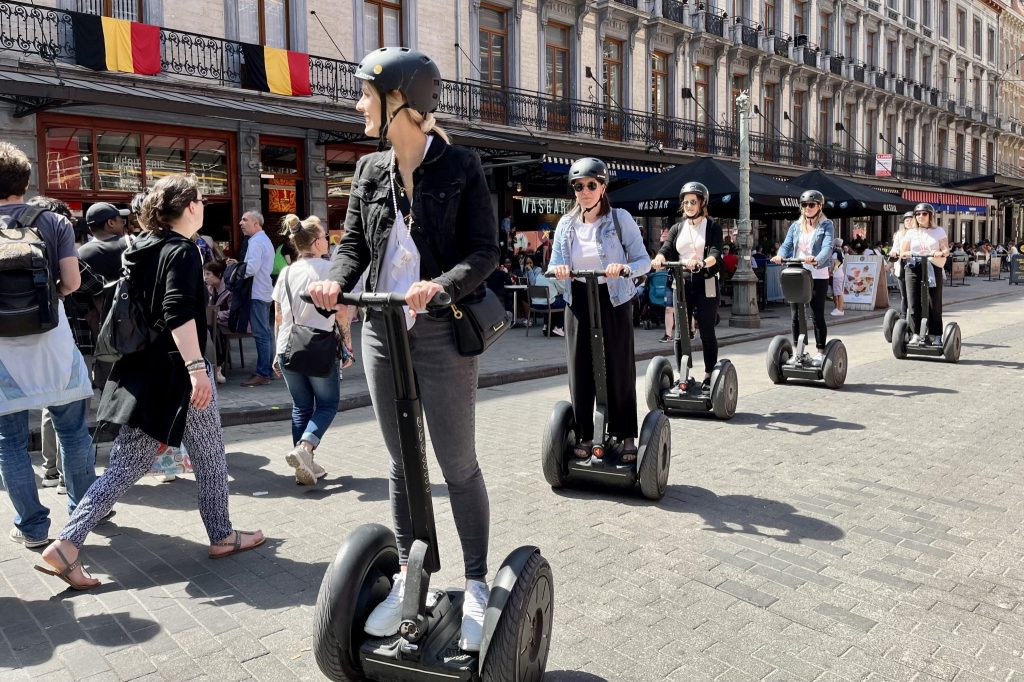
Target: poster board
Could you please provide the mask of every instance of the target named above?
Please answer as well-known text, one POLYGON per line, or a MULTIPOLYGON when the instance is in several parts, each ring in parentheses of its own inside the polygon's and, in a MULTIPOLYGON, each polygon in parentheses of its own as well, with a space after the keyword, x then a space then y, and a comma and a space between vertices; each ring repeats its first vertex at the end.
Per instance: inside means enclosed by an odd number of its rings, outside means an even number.
POLYGON ((882 255, 847 255, 844 262, 844 269, 846 276, 846 291, 844 297, 844 306, 852 310, 869 310, 888 307, 888 289, 885 285, 886 277, 882 255))

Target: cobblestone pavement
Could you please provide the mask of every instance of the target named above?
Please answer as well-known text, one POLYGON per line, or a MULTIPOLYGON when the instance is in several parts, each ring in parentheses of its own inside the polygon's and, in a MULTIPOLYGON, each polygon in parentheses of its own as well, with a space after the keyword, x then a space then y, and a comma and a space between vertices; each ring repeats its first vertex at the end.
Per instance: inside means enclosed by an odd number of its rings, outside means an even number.
MULTIPOLYGON (((851 356, 848 384, 838 393, 817 385, 771 385, 764 370, 764 339, 726 347, 722 353, 737 365, 741 389, 738 415, 731 421, 673 419, 673 465, 667 497, 657 504, 612 491, 550 490, 541 476, 539 441, 552 404, 569 394, 562 376, 480 390, 477 442, 492 501, 491 570, 515 545, 536 543, 553 565, 556 592, 555 621, 547 679, 557 681, 637 680, 1011 680, 1024 676, 1024 552, 1019 403, 1024 385, 1024 310, 1023 293, 946 311, 964 330, 961 364, 893 359, 875 318, 835 327, 851 356)), ((0 543, 0 679, 321 679, 311 652, 313 606, 323 572, 346 534, 359 524, 389 520, 384 455, 371 409, 363 408, 341 413, 320 452, 329 477, 313 491, 295 485, 283 457, 289 444, 287 424, 277 422, 227 428, 234 522, 241 528, 262 527, 270 539, 261 549, 222 561, 208 561, 191 476, 166 485, 147 478, 123 498, 114 521, 90 538, 82 557, 107 586, 90 593, 68 593, 58 581, 31 570, 37 554, 8 542, 0 543)), ((436 583, 456 584, 460 557, 445 487, 433 469, 443 569, 436 583)), ((53 507, 54 531, 67 519, 59 497, 49 488, 41 498, 53 507)), ((13 511, 3 495, 0 516, 9 520, 13 511)), ((637 384, 642 392, 645 363, 639 363, 637 384)))

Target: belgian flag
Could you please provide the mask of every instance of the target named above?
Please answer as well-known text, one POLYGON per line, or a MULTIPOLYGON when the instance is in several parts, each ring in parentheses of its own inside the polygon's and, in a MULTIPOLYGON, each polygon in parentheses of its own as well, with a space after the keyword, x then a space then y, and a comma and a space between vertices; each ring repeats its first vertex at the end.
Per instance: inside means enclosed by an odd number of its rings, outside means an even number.
POLYGON ((154 75, 161 71, 160 27, 79 12, 71 12, 76 64, 98 71, 108 70, 148 75, 154 75))
POLYGON ((308 54, 254 44, 242 43, 244 66, 242 70, 242 84, 244 88, 290 96, 311 96, 308 54))

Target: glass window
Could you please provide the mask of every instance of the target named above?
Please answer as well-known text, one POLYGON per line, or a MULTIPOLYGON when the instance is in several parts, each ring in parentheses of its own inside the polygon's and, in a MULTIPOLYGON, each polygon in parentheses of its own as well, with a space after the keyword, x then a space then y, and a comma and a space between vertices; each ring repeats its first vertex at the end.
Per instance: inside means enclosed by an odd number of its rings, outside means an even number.
POLYGON ((982 54, 982 45, 983 37, 981 20, 975 19, 973 23, 974 29, 974 54, 980 57, 982 54))
POLYGON ((46 187, 51 190, 93 190, 93 162, 92 133, 91 129, 64 127, 47 128, 45 136, 46 162, 46 187))
POLYGON ((668 116, 668 54, 660 52, 652 53, 651 68, 652 77, 651 86, 651 99, 652 113, 658 116, 668 116))
POLYGON ((73 7, 75 11, 126 20, 139 22, 143 22, 142 0, 76 0, 73 7))
POLYGON ((709 76, 709 67, 699 63, 695 68, 694 96, 695 100, 698 105, 696 113, 699 122, 705 125, 710 125, 710 112, 708 108, 709 76), (700 118, 705 119, 700 122, 700 118))
POLYGON ((962 10, 958 10, 957 15, 958 45, 961 47, 966 47, 966 13, 962 10))
POLYGON ((611 39, 605 39, 603 47, 603 78, 607 95, 612 101, 606 101, 605 105, 620 106, 623 99, 623 64, 622 59, 623 45, 622 41, 611 39))
POLYGON ((96 143, 98 178, 98 190, 133 192, 141 191, 143 185, 140 152, 140 135, 133 133, 106 131, 96 131, 96 143))
POLYGON ((298 150, 295 145, 279 144, 262 144, 261 149, 261 172, 268 173, 291 175, 299 174, 298 161, 298 150))
POLYGON ((507 10, 484 5, 480 7, 479 54, 479 60, 481 79, 487 83, 499 87, 506 84, 506 47, 508 35, 507 28, 507 10))
MULTIPOLYGON (((188 145, 189 153, 189 171, 197 176, 202 194, 206 196, 227 196, 230 192, 228 168, 228 144, 225 140, 191 138, 188 145)), ((147 172, 149 162, 147 156, 147 172)))
POLYGON ((289 48, 288 29, 288 0, 237 0, 238 11, 239 41, 285 49, 289 48))
POLYGON ((145 151, 146 181, 147 186, 151 186, 156 181, 169 174, 187 172, 185 141, 184 137, 164 135, 148 135, 144 137, 145 151))
POLYGON ((402 5, 400 0, 364 0, 363 10, 364 16, 364 50, 369 51, 386 46, 403 45, 403 35, 401 21, 402 5))
POLYGON ((988 49, 987 53, 989 62, 995 62, 996 46, 995 30, 990 27, 987 31, 987 43, 988 49))
POLYGON ((569 60, 569 27, 549 23, 546 27, 546 56, 547 78, 547 94, 557 97, 565 97, 569 95, 570 89, 569 77, 570 73, 569 60))

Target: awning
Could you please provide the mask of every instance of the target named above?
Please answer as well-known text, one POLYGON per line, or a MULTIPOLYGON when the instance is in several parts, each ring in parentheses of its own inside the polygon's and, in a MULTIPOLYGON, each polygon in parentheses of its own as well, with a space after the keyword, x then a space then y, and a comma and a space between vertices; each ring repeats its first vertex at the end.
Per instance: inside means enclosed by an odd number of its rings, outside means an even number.
POLYGON ((903 198, 915 203, 925 202, 933 205, 937 211, 948 213, 972 213, 976 215, 985 215, 988 201, 986 197, 973 196, 954 193, 905 189, 900 193, 903 198))
POLYGON ((967 191, 972 191, 988 193, 998 200, 1024 199, 1024 179, 1000 174, 991 174, 947 183, 948 186, 967 191))
MULTIPOLYGON (((611 159, 605 159, 613 179, 642 179, 661 172, 672 164, 662 165, 650 164, 634 161, 622 161, 611 159)), ((557 173, 568 173, 571 166, 577 159, 569 157, 545 155, 543 162, 545 171, 557 173)))

